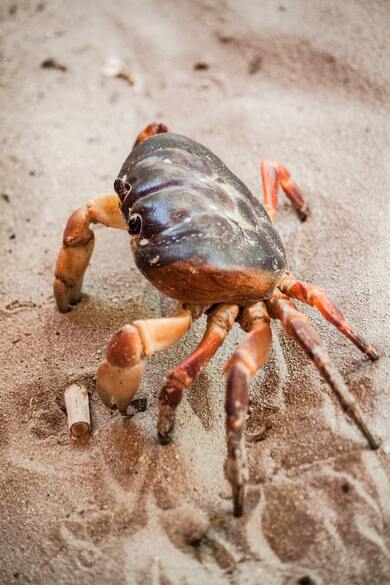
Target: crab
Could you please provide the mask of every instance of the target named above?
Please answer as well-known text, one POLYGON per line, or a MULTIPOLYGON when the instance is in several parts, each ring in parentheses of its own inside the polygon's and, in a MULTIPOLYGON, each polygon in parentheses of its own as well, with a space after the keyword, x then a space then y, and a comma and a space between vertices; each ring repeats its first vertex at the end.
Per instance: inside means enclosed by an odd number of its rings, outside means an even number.
POLYGON ((124 326, 111 338, 105 358, 97 370, 96 389, 104 404, 125 413, 139 386, 144 373, 145 359, 178 341, 202 314, 207 314, 206 330, 197 348, 170 371, 160 392, 157 428, 160 443, 165 444, 172 440, 176 411, 184 394, 223 343, 236 320, 246 333, 225 366, 227 451, 225 474, 232 487, 234 516, 242 516, 248 473, 244 433, 248 408, 249 380, 266 362, 271 344, 270 319, 278 319, 285 330, 302 348, 334 392, 341 405, 359 428, 373 449, 379 448, 380 440, 368 426, 354 397, 330 359, 326 348, 305 315, 295 307, 292 298, 315 308, 372 361, 378 359, 378 353, 352 326, 324 290, 300 280, 288 271, 286 253, 280 237, 272 224, 277 208, 280 186, 303 222, 308 217, 309 209, 302 193, 284 166, 278 162, 261 161, 261 173, 264 195, 264 204, 207 148, 189 138, 169 132, 164 124, 152 123, 139 134, 114 183, 115 194, 98 195, 72 214, 66 225, 55 271, 54 294, 59 311, 65 312, 80 300, 83 277, 94 249, 94 235, 90 224, 99 224, 128 231, 135 264, 144 276, 162 293, 179 302, 175 312, 169 317, 138 320, 124 326))

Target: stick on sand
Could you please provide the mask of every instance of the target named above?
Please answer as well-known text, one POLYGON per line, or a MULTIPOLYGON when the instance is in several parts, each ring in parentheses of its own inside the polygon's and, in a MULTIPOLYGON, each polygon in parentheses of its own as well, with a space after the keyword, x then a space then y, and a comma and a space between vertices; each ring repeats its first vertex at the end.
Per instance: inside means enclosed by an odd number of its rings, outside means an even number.
POLYGON ((91 430, 89 407, 89 399, 87 389, 77 384, 73 384, 65 390, 64 396, 68 420, 68 424, 70 432, 73 437, 81 437, 91 430))

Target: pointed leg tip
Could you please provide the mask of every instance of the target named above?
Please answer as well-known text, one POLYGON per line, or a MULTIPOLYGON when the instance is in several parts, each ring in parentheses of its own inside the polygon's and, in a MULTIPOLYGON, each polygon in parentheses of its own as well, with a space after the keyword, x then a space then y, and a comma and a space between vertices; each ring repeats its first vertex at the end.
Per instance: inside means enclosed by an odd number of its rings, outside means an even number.
POLYGON ((351 417, 363 435, 366 439, 369 445, 372 450, 377 450, 381 446, 382 440, 376 433, 372 431, 368 424, 366 422, 363 416, 359 406, 355 400, 351 405, 349 409, 347 408, 350 412, 351 417))
POLYGON ((302 223, 306 222, 310 215, 310 211, 309 208, 304 208, 306 209, 302 209, 298 210, 298 214, 299 218, 302 223))
POLYGON ((160 401, 159 412, 157 424, 157 429, 158 439, 161 445, 165 445, 171 442, 172 440, 175 424, 175 410, 170 405, 160 401))
POLYGON ((171 433, 164 433, 158 432, 158 439, 160 444, 162 445, 166 445, 172 442, 172 438, 171 433))
POLYGON ((233 487, 233 515, 237 518, 242 517, 244 512, 245 487, 243 486, 237 486, 233 487))
POLYGON ((377 450, 381 447, 382 443, 382 439, 379 437, 374 435, 370 438, 369 443, 372 450, 377 450))
POLYGON ((379 353, 373 348, 371 346, 367 352, 368 357, 372 360, 370 361, 376 361, 378 360, 380 356, 379 353))
POLYGON ((243 508, 239 506, 234 505, 233 514, 235 518, 239 518, 243 516, 243 508))

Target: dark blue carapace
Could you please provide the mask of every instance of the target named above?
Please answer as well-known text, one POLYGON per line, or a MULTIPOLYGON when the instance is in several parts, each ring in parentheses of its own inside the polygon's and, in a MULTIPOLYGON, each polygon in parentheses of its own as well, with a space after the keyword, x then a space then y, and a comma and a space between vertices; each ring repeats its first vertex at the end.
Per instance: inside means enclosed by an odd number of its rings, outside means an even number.
POLYGON ((153 285, 170 297, 189 303, 238 303, 242 305, 270 297, 287 267, 285 250, 279 236, 259 200, 219 159, 205 147, 190 139, 173 133, 164 133, 149 138, 134 148, 121 168, 115 187, 121 201, 121 210, 132 235, 132 249, 137 267, 153 285))

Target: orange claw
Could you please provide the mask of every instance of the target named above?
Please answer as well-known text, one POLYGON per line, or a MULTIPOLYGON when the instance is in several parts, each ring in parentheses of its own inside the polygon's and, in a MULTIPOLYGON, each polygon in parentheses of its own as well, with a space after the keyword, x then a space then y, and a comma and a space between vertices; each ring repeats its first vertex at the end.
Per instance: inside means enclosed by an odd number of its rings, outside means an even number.
POLYGON ((96 389, 103 402, 110 408, 116 406, 121 412, 125 412, 141 382, 145 366, 144 359, 170 346, 180 339, 192 325, 192 315, 189 309, 180 309, 173 317, 138 320, 121 328, 112 338, 108 346, 106 359, 100 364, 97 374, 96 389))

